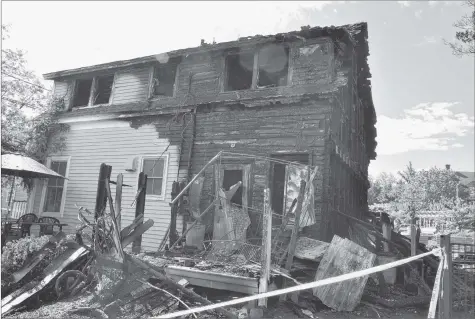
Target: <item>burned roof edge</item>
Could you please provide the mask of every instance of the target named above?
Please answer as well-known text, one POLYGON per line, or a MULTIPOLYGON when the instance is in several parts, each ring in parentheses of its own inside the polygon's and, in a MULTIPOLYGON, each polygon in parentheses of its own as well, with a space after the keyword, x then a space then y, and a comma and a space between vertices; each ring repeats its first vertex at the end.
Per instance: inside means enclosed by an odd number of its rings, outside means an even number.
POLYGON ((177 57, 189 54, 197 54, 226 49, 237 46, 248 45, 254 45, 266 43, 274 41, 288 41, 303 40, 328 36, 338 33, 339 37, 343 38, 347 37, 349 41, 354 42, 354 36, 360 33, 367 33, 366 22, 340 26, 318 27, 301 27, 301 31, 292 31, 285 33, 280 33, 266 36, 260 35, 249 37, 242 37, 237 40, 213 44, 202 44, 201 46, 176 50, 154 55, 125 60, 122 60, 89 66, 65 70, 43 74, 44 80, 52 80, 63 77, 90 72, 94 72, 127 67, 154 62, 162 56, 166 56, 169 58, 177 57))

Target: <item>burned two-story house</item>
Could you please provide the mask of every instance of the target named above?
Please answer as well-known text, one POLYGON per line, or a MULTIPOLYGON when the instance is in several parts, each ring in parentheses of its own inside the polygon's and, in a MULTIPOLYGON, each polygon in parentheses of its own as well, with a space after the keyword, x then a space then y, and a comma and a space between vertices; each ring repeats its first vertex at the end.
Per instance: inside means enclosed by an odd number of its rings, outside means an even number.
MULTIPOLYGON (((53 216, 68 224, 71 232, 78 223, 77 212, 80 205, 94 210, 100 163, 112 165, 112 177, 122 172, 125 184, 133 187, 124 187, 122 198, 122 218, 124 226, 135 218, 133 204, 137 189, 138 174, 143 171, 148 175, 145 216, 154 220, 154 226, 143 235, 142 246, 145 250, 156 250, 166 233, 170 222, 170 204, 173 181, 189 180, 220 151, 293 161, 319 168, 320 175, 314 181, 314 206, 316 223, 307 231, 316 239, 330 240, 333 234, 341 233, 336 210, 361 218, 367 209, 368 167, 370 160, 375 159, 376 116, 373 104, 368 63, 368 32, 366 23, 335 27, 303 27, 298 31, 267 36, 246 37, 230 42, 208 44, 203 41, 200 46, 156 55, 45 74, 44 79, 54 81, 54 94, 64 107, 57 121, 68 126, 67 132, 62 132, 65 146, 49 153, 46 165, 69 178, 63 182, 38 181, 34 188, 31 212, 40 215, 53 216)), ((283 213, 281 181, 285 179, 285 164, 274 163, 271 168, 245 161, 223 163, 224 175, 243 182, 239 197, 250 206, 262 195, 264 187, 269 187, 272 197, 272 209, 276 214, 283 213)), ((201 196, 214 192, 214 183, 227 181, 216 179, 212 167, 207 173, 201 196)), ((177 230, 184 220, 179 216, 177 230)))

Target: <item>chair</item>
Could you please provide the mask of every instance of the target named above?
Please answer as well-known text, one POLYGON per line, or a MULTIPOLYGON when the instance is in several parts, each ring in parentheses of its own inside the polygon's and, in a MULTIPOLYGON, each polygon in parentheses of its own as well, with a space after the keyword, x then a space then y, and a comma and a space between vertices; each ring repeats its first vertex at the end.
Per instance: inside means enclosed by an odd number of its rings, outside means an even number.
POLYGON ((25 237, 26 235, 30 236, 30 230, 32 225, 30 224, 23 224, 23 222, 37 222, 38 218, 35 214, 26 214, 21 216, 20 216, 17 221, 18 226, 19 224, 20 229, 20 233, 21 237, 25 237))
MULTIPOLYGON (((40 225, 40 236, 47 235, 53 235, 54 233, 54 226, 56 226, 55 224, 60 224, 60 222, 57 218, 46 216, 44 217, 40 217, 38 221, 40 223, 47 223, 51 225, 40 225)), ((57 225, 60 229, 60 231, 62 227, 59 225, 57 225)))

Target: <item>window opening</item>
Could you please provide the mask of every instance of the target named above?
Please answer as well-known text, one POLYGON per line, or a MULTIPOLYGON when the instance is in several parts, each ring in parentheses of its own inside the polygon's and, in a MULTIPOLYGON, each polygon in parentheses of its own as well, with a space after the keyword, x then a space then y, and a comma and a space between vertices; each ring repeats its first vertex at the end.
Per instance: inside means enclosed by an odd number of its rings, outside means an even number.
MULTIPOLYGON (((241 170, 224 170, 223 180, 223 184, 222 186, 226 191, 230 189, 230 187, 241 181, 242 183, 243 181, 243 171, 241 170)), ((242 206, 243 190, 242 184, 231 199, 231 203, 237 205, 242 206)))
POLYGON ((73 107, 83 107, 88 105, 89 103, 89 99, 93 81, 92 78, 90 79, 84 79, 76 80, 76 87, 74 100, 73 107))
POLYGON ((226 58, 226 66, 227 74, 225 90, 228 91, 243 90, 250 89, 252 85, 254 58, 254 53, 242 53, 238 54, 228 55, 226 58))
POLYGON ((175 83, 176 73, 177 66, 174 64, 168 63, 166 64, 160 64, 154 68, 153 85, 153 96, 173 96, 175 83))
POLYGON ((93 105, 106 104, 108 104, 112 91, 113 84, 114 80, 114 75, 108 75, 106 76, 98 76, 96 79, 96 85, 95 96, 93 101, 93 105))
POLYGON ((288 70, 289 62, 289 50, 287 47, 280 45, 273 45, 262 48, 259 52, 259 61, 258 65, 259 69, 258 84, 259 87, 274 87, 287 85, 288 70))

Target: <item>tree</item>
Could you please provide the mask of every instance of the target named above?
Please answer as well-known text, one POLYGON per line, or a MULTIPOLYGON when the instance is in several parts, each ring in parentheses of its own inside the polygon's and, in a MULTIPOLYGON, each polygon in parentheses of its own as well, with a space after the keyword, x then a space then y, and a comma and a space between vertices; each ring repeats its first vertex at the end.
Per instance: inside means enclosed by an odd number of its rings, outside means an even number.
MULTIPOLYGON (((57 126, 56 114, 65 106, 63 101, 52 97, 48 89, 43 86, 36 75, 26 67, 25 53, 21 50, 5 48, 5 43, 9 37, 9 27, 2 24, 2 82, 1 91, 2 97, 1 120, 1 153, 20 153, 34 158, 39 161, 44 161, 49 147, 55 149, 64 146, 64 138, 60 133, 57 140, 51 139, 57 131, 63 132, 68 129, 63 125, 57 126)), ((24 186, 31 187, 31 180, 25 179, 24 186)), ((2 177, 2 187, 6 185, 2 177)))
POLYGON ((475 0, 469 0, 464 3, 472 8, 472 13, 464 15, 461 19, 454 23, 454 27, 458 28, 461 31, 456 31, 455 37, 458 42, 450 42, 444 41, 452 50, 454 55, 458 56, 471 55, 475 54, 475 0))
POLYGON ((469 195, 466 189, 459 187, 459 179, 456 173, 450 169, 444 169, 433 167, 427 170, 415 170, 410 162, 403 171, 398 172, 399 180, 394 181, 387 175, 380 175, 377 179, 372 181, 372 185, 369 191, 374 201, 372 209, 383 209, 393 217, 398 219, 404 223, 408 223, 422 211, 428 210, 432 210, 445 212, 442 217, 441 223, 445 225, 451 230, 473 228, 473 225, 475 217, 473 211, 474 206, 467 201, 469 195), (458 196, 456 190, 459 189, 458 196))
MULTIPOLYGON (((1 122, 2 126, 1 130, 2 138, 2 152, 17 152, 24 153, 26 145, 33 127, 34 123, 28 115, 34 113, 38 114, 45 112, 47 108, 47 92, 33 72, 26 68, 25 53, 21 50, 6 49, 3 43, 2 56, 2 85, 1 89, 2 99, 2 115, 1 122)), ((9 37, 9 28, 2 24, 2 41, 4 44, 9 37)))
POLYGON ((397 180, 395 176, 390 173, 383 172, 376 178, 370 177, 370 188, 368 191, 368 205, 379 204, 384 204, 389 203, 395 200, 395 188, 397 184, 397 180))

